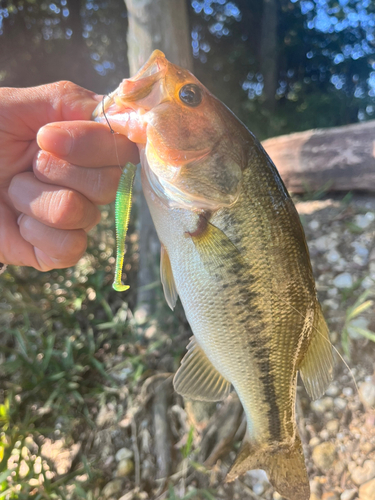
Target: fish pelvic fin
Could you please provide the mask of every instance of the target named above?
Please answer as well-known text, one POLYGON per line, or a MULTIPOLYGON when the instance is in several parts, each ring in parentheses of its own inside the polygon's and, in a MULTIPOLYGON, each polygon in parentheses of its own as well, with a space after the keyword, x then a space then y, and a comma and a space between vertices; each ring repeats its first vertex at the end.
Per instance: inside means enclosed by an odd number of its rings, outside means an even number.
POLYGON ((310 487, 300 438, 297 436, 291 445, 282 443, 258 445, 245 441, 234 463, 228 473, 226 478, 226 482, 231 482, 244 473, 249 470, 256 469, 262 469, 266 471, 270 482, 278 493, 289 500, 309 500, 310 496, 310 487))
POLYGON ((322 313, 320 305, 316 301, 310 344, 306 353, 299 367, 301 377, 307 392, 312 399, 316 399, 322 396, 333 379, 334 362, 331 343, 329 337, 329 330, 322 313))
POLYGON ((219 401, 225 399, 231 391, 231 383, 224 378, 216 369, 209 360, 193 335, 187 348, 188 351, 182 360, 181 365, 174 377, 173 382, 175 391, 185 397, 202 401, 219 401))
POLYGON ((174 278, 170 261, 168 253, 166 249, 162 243, 161 246, 160 269, 160 275, 166 301, 170 308, 174 310, 177 300, 178 294, 174 278))

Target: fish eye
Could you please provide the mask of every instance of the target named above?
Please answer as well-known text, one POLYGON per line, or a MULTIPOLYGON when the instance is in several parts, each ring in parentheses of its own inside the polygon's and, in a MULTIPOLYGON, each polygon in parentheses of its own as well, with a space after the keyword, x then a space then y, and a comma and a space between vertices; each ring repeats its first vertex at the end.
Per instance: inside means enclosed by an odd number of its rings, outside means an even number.
POLYGON ((179 96, 181 101, 189 106, 194 107, 198 106, 201 103, 202 99, 202 93, 200 89, 197 85, 193 84, 187 84, 182 87, 179 92, 179 96))

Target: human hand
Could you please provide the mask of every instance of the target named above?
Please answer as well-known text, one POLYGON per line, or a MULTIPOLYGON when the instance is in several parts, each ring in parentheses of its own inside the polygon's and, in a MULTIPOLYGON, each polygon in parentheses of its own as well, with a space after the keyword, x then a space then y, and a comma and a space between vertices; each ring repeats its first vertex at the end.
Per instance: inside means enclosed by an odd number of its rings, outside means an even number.
POLYGON ((59 82, 38 87, 22 89, 0 88, 0 262, 14 265, 31 266, 42 271, 74 265, 86 250, 87 232, 99 222, 100 214, 97 206, 113 202, 121 172, 118 164, 123 165, 128 161, 138 163, 137 147, 124 136, 116 135, 116 148, 113 136, 107 126, 89 120, 101 97, 70 82, 59 82))

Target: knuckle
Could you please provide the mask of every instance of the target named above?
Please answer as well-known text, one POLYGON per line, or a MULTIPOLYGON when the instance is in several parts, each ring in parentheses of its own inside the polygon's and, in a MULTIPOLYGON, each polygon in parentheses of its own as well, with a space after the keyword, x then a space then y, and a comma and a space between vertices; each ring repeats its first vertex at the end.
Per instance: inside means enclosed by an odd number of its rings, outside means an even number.
POLYGON ((116 167, 106 167, 104 171, 98 171, 96 175, 95 180, 92 184, 92 199, 95 204, 99 205, 103 205, 111 203, 115 198, 117 188, 121 174, 121 170, 116 167))
POLYGON ((51 216, 52 223, 58 227, 69 229, 77 229, 83 227, 86 216, 85 204, 82 197, 82 196, 75 192, 70 190, 64 190, 62 191, 58 191, 56 195, 58 198, 55 204, 54 213, 52 217, 51 216))
POLYGON ((57 82, 50 84, 59 95, 62 96, 67 92, 72 93, 70 92, 75 92, 79 91, 80 87, 76 84, 70 81, 66 80, 62 80, 57 82))
POLYGON ((63 262, 67 266, 75 264, 81 257, 85 253, 87 246, 87 237, 86 233, 82 230, 77 230, 73 231, 67 231, 58 247, 59 249, 55 257, 63 262))

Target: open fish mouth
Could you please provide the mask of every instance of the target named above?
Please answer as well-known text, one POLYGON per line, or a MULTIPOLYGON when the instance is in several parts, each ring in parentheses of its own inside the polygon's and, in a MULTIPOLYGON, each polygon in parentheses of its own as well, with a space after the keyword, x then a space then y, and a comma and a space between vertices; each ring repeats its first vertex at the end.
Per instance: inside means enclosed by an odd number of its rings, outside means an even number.
MULTIPOLYGON (((156 106, 166 97, 163 82, 169 64, 163 52, 156 50, 142 68, 138 71, 134 77, 122 81, 118 88, 105 97, 102 102, 95 109, 92 115, 92 119, 101 123, 106 123, 106 116, 111 117, 111 126, 114 119, 116 123, 128 123, 130 118, 137 118, 135 115, 131 116, 133 112, 139 116, 143 115, 156 106)), ((124 129, 116 130, 117 127, 113 127, 116 132, 124 133, 124 129)))

